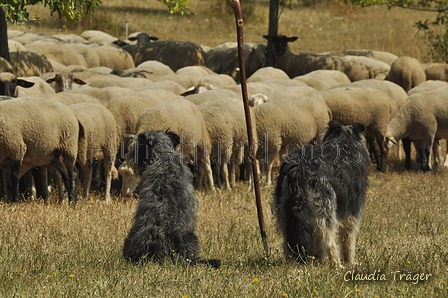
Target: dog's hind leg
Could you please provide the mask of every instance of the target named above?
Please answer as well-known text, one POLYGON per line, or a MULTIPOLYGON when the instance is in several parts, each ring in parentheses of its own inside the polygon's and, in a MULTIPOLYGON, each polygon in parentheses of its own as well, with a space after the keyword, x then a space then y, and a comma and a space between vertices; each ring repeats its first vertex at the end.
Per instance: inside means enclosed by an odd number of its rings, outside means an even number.
POLYGON ((316 239, 320 239, 320 243, 317 243, 317 258, 323 261, 327 258, 334 264, 332 265, 341 266, 340 253, 339 248, 336 241, 336 233, 338 226, 338 221, 325 218, 321 218, 316 221, 317 232, 316 230, 316 239))
POLYGON ((355 256, 357 236, 359 231, 360 219, 356 218, 352 216, 348 216, 347 218, 342 219, 341 224, 339 236, 342 249, 343 260, 349 264, 355 264, 355 256))

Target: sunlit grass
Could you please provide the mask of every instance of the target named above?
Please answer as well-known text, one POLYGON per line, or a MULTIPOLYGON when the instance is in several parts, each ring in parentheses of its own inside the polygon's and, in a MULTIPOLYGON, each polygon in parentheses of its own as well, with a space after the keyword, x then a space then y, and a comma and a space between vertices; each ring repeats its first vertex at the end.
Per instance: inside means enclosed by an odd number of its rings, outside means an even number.
MULTIPOLYGON (((274 219, 270 210, 272 187, 262 187, 261 192, 271 257, 266 260, 260 236, 253 193, 248 191, 248 184, 239 183, 234 191, 197 192, 200 203, 198 230, 203 258, 221 258, 222 266, 218 270, 205 266, 179 267, 168 261, 159 264, 133 265, 122 259, 121 249, 131 222, 137 201, 124 201, 116 197, 109 206, 96 196, 90 201, 81 200, 75 207, 37 201, 0 205, 1 226, 0 231, 0 297, 69 297, 78 296, 127 297, 297 297, 334 296, 387 297, 399 295, 418 296, 436 295, 448 297, 448 255, 446 227, 448 170, 442 169, 433 173, 390 171, 385 174, 376 173, 372 165, 366 206, 357 247, 357 266, 341 269, 332 268, 328 263, 301 265, 287 263, 282 256, 280 235, 276 231, 274 219), (370 274, 372 281, 357 280, 370 274)), ((391 163, 402 163, 392 158, 391 163)))

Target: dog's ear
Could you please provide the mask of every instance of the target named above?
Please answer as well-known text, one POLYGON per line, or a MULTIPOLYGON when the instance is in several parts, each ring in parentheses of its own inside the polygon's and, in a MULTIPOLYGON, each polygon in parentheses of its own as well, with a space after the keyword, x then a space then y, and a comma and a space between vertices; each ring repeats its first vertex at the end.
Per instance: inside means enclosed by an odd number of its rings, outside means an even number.
POLYGON ((175 148, 180 144, 180 137, 175 133, 168 130, 164 132, 166 133, 164 134, 167 134, 171 141, 174 149, 175 148))
POLYGON ((359 123, 355 123, 353 126, 353 132, 357 133, 358 134, 359 134, 365 131, 366 129, 365 125, 359 123))
POLYGON ((338 122, 334 120, 330 120, 328 124, 328 132, 334 135, 337 135, 341 133, 342 131, 342 125, 338 122))

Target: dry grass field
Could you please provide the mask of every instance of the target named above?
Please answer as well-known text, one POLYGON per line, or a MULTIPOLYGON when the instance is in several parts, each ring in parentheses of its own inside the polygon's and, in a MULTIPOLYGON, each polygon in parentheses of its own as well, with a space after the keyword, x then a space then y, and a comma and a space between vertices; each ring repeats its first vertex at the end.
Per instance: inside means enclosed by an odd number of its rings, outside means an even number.
MULTIPOLYGON (((171 263, 138 265, 127 263, 122 257, 121 250, 137 204, 135 200, 126 201, 114 196, 112 204, 106 205, 97 194, 90 201, 80 200, 75 207, 51 202, 32 201, 13 204, 0 203, 0 297, 362 297, 448 297, 448 235, 446 231, 448 208, 448 170, 442 169, 428 174, 404 171, 402 163, 392 152, 386 175, 376 172, 373 165, 369 180, 370 185, 357 248, 357 266, 337 270, 326 264, 301 265, 285 263, 281 251, 281 237, 277 232, 270 208, 272 187, 262 188, 262 197, 270 251, 269 259, 265 257, 259 233, 254 196, 246 184, 240 183, 234 191, 197 192, 200 203, 198 233, 203 257, 222 259, 222 268, 215 269, 202 265, 188 267, 176 266, 171 263)), ((285 10, 281 16, 279 33, 299 36, 299 40, 292 45, 292 50, 317 52, 348 48, 364 48, 389 51, 398 55, 410 55, 425 61, 427 52, 412 23, 425 17, 424 13, 394 9, 390 11, 381 7, 362 9, 331 2, 327 2, 308 9, 294 4, 292 11, 285 10)), ((86 17, 77 25, 49 18, 47 11, 35 7, 30 13, 40 15, 41 21, 10 28, 26 31, 53 33, 78 33, 90 29, 100 29, 122 38, 125 34, 125 20, 129 22, 129 32, 146 31, 162 39, 189 40, 211 46, 236 39, 234 16, 220 0, 190 0, 190 7, 195 15, 187 16, 168 15, 163 7, 155 1, 121 0, 104 0, 97 13, 86 17)), ((268 0, 251 1, 250 17, 245 21, 245 42, 264 42, 262 35, 267 33, 268 0)))

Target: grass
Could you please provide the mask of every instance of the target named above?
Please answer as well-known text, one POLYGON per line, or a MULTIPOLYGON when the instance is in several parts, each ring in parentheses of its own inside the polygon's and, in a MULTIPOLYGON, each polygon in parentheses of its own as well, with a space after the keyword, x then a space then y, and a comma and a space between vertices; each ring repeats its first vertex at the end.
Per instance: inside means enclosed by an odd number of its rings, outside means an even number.
POLYGON ((281 238, 276 229, 270 207, 272 187, 264 187, 261 192, 270 251, 270 256, 266 259, 260 237, 253 193, 248 191, 246 184, 240 183, 234 191, 197 192, 200 203, 198 231, 203 258, 221 258, 223 267, 215 269, 202 265, 187 267, 177 266, 168 261, 160 264, 133 265, 122 259, 121 249, 131 224, 137 202, 114 198, 112 204, 106 205, 97 194, 90 201, 80 200, 76 206, 35 201, 12 204, 0 203, 1 232, 0 257, 0 297, 219 297, 350 297, 381 297, 404 296, 411 297, 448 296, 448 236, 445 230, 448 207, 446 203, 448 170, 442 169, 429 174, 403 171, 403 163, 392 157, 387 174, 380 174, 372 168, 365 212, 357 247, 357 266, 337 270, 326 263, 302 265, 286 263, 281 252, 281 238), (363 281, 357 279, 368 275, 375 280, 363 281))

